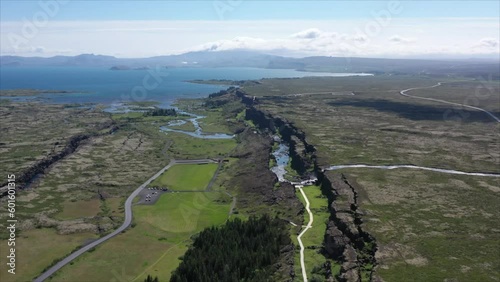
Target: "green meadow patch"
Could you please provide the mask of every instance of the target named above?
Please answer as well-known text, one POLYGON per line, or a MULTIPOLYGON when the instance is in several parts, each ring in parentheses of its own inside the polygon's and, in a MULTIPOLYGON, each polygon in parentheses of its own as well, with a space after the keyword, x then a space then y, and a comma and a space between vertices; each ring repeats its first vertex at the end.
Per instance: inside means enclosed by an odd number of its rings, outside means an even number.
POLYGON ((137 218, 165 231, 170 233, 176 237, 185 233, 189 234, 198 232, 207 227, 224 223, 228 216, 230 200, 228 196, 217 192, 201 193, 164 193, 154 205, 135 206, 134 214, 137 218))
MULTIPOLYGON (((321 274, 316 273, 319 268, 320 270, 327 260, 320 252, 322 248, 322 244, 330 214, 328 210, 328 202, 327 198, 323 196, 319 186, 307 186, 302 188, 308 199, 310 204, 310 209, 313 215, 314 220, 312 226, 301 238, 305 248, 304 253, 304 259, 309 280, 324 278, 321 274)), ((295 257, 295 274, 301 277, 300 260, 300 248, 295 238, 294 239, 297 245, 295 257)), ((296 190, 296 194, 297 196, 305 206, 305 202, 300 191, 296 190)), ((304 224, 309 223, 309 215, 306 210, 304 213, 304 224)), ((331 261, 332 265, 336 264, 332 261, 331 261)), ((295 234, 291 236, 296 237, 295 234)))
POLYGON ((151 183, 151 186, 155 186, 166 187, 171 190, 176 191, 203 191, 213 177, 218 165, 216 164, 179 164, 171 167, 151 183))
POLYGON ((66 266, 56 273, 52 281, 73 281, 75 277, 84 277, 88 281, 128 281, 143 281, 147 274, 157 276, 162 281, 169 281, 171 272, 180 264, 179 258, 186 251, 191 237, 205 228, 222 224, 227 220, 230 202, 230 198, 219 192, 205 193, 201 192, 185 193, 164 193, 154 205, 139 205, 133 207, 134 223, 132 228, 97 247, 93 252, 89 252, 76 259, 73 264, 66 266))

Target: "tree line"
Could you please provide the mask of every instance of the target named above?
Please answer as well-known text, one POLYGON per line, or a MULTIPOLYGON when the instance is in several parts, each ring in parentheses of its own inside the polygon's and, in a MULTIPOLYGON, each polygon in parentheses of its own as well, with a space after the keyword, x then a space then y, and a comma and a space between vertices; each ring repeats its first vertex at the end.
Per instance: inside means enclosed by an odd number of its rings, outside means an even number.
POLYGON ((260 217, 251 217, 246 222, 237 218, 219 227, 212 227, 204 230, 197 236, 189 250, 185 254, 180 265, 172 274, 170 281, 175 282, 236 281, 268 281, 273 274, 272 266, 278 262, 281 250, 291 242, 286 223, 278 218, 271 219, 267 214, 260 217))
POLYGON ((144 111, 144 116, 177 116, 177 112, 174 108, 166 109, 158 108, 154 108, 156 109, 149 110, 145 112, 144 111))

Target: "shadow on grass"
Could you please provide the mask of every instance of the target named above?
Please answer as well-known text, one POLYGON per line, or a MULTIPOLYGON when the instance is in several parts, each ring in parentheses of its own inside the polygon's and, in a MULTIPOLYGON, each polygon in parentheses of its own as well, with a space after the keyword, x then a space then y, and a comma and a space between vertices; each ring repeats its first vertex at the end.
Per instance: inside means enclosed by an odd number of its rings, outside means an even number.
MULTIPOLYGON (((381 99, 376 99, 372 100, 364 100, 336 101, 327 103, 328 105, 336 107, 349 106, 353 107, 370 108, 383 112, 394 113, 404 118, 417 121, 424 120, 430 120, 437 121, 441 120, 446 121, 450 120, 468 123, 475 122, 480 122, 487 123, 494 122, 494 120, 484 112, 451 106, 430 106, 397 102, 381 99)), ((496 116, 500 115, 498 112, 491 112, 496 116)))

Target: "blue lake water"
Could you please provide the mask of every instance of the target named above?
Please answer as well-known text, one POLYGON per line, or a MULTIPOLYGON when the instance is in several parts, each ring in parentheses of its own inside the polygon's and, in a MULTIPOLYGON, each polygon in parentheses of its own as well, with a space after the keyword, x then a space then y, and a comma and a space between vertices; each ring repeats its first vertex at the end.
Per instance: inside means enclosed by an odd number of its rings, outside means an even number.
POLYGON ((186 82, 186 80, 203 79, 216 79, 243 80, 267 78, 283 78, 313 76, 348 76, 357 74, 329 73, 320 73, 302 72, 293 70, 248 68, 167 68, 144 70, 111 71, 107 68, 65 67, 1 67, 0 72, 0 89, 29 89, 62 90, 76 92, 68 94, 45 94, 41 96, 48 102, 55 103, 99 103, 109 105, 133 101, 157 101, 166 107, 179 98, 189 98, 204 97, 211 93, 227 88, 228 86, 195 84, 186 82))

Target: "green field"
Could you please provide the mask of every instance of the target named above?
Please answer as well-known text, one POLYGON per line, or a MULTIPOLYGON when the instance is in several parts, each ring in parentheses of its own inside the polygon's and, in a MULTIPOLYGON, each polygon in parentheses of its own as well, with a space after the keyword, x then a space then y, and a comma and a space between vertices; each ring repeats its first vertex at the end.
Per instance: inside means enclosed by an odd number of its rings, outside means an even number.
POLYGON ((190 233, 197 232, 208 226, 224 223, 228 216, 230 199, 226 196, 222 194, 214 192, 215 193, 164 193, 161 197, 154 205, 137 206, 134 211, 136 217, 172 235, 168 238, 174 238, 185 233, 190 233))
POLYGON ((177 191, 203 191, 213 177, 218 165, 210 163, 211 164, 182 164, 174 165, 153 181, 149 186, 155 186, 166 187, 170 190, 177 191))
POLYGON ((212 158, 218 158, 226 155, 233 151, 237 144, 236 139, 205 139, 192 137, 182 133, 168 132, 169 133, 164 133, 166 137, 172 140, 172 144, 169 148, 167 153, 176 159, 189 159, 212 158))
POLYGON ((60 270, 52 280, 57 281, 74 281, 81 277, 88 281, 143 281, 148 274, 159 277, 160 281, 168 281, 171 273, 181 261, 177 260, 187 249, 191 236, 208 227, 222 224, 227 220, 230 202, 230 198, 220 193, 203 193, 164 193, 154 205, 141 205, 133 207, 134 217, 133 228, 99 246, 92 252, 86 253, 69 265, 60 270))
POLYGON ((206 111, 202 114, 206 116, 205 117, 199 120, 200 126, 202 128, 203 132, 210 133, 223 133, 230 134, 232 133, 229 129, 225 124, 224 120, 224 116, 221 114, 221 110, 213 110, 209 111, 206 111))
MULTIPOLYGON (((70 253, 76 248, 82 245, 86 240, 99 238, 95 234, 89 233, 81 233, 66 235, 58 235, 54 229, 42 228, 22 232, 16 239, 16 274, 12 275, 7 272, 8 267, 5 262, 0 265, 0 281, 4 282, 11 281, 30 281, 40 274, 45 268, 53 263, 55 258, 64 257, 70 253)), ((3 257, 7 255, 7 240, 0 240, 0 251, 3 257)))
POLYGON ((195 131, 195 128, 192 122, 188 120, 184 120, 185 122, 184 124, 176 125, 168 125, 168 127, 173 129, 186 131, 193 132, 195 131))

